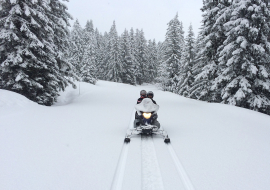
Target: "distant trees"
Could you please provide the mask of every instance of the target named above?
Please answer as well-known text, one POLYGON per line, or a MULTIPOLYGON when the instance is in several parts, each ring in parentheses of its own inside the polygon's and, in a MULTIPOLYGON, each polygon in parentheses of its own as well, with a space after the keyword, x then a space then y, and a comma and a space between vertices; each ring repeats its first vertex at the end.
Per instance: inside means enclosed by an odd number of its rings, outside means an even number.
POLYGON ((100 34, 97 29, 94 32, 92 21, 88 21, 84 29, 79 24, 78 20, 76 20, 70 33, 69 40, 70 38, 69 59, 73 66, 74 64, 74 71, 80 78, 80 80, 94 84, 97 79, 126 83, 131 85, 140 84, 144 82, 154 82, 157 75, 157 69, 158 65, 157 60, 157 47, 155 41, 147 40, 145 39, 143 30, 139 30, 137 29, 135 33, 132 28, 129 33, 126 29, 119 37, 117 32, 115 23, 114 21, 109 33, 100 34))

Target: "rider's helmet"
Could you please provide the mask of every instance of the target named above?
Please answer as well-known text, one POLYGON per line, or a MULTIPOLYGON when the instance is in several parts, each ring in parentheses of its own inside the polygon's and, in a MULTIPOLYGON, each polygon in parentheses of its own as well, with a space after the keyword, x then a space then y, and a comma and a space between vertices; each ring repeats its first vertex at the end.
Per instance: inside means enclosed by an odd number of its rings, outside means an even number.
POLYGON ((141 90, 140 93, 141 96, 146 97, 147 94, 145 90, 141 90))
POLYGON ((151 91, 150 90, 147 94, 147 98, 153 98, 154 97, 154 93, 151 91))

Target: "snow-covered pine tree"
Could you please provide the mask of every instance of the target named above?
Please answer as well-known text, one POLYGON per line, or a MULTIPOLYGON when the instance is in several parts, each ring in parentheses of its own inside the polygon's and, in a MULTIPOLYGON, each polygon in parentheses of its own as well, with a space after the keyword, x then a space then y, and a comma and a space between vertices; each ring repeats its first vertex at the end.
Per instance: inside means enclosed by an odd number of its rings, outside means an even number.
POLYGON ((66 86, 69 81, 66 77, 71 66, 61 57, 64 53, 62 49, 65 44, 65 40, 67 33, 66 27, 68 23, 69 16, 66 11, 66 7, 57 0, 53 3, 46 1, 43 2, 26 0, 14 0, 10 1, 0 1, 0 21, 0 72, 1 88, 19 93, 40 104, 51 106, 56 100, 58 95, 58 91, 66 86), (53 4, 60 7, 52 8, 53 4), (57 12, 52 13, 53 9, 57 12), (64 42, 63 46, 59 44, 64 42))
POLYGON ((219 18, 227 9, 231 5, 231 0, 205 0, 203 6, 201 10, 204 12, 203 17, 203 22, 202 20, 203 26, 201 32, 203 42, 202 42, 205 46, 198 56, 200 57, 200 62, 195 64, 196 68, 200 64, 201 71, 195 76, 195 82, 192 86, 191 94, 193 94, 193 96, 196 91, 197 97, 201 100, 213 102, 218 102, 221 100, 220 95, 220 91, 217 90, 212 92, 211 87, 212 83, 218 75, 217 71, 218 69, 217 64, 218 66, 218 49, 223 43, 226 37, 225 32, 223 25, 226 21, 226 18, 221 19, 219 24, 216 24, 216 22, 219 18))
POLYGON ((108 61, 110 57, 110 48, 111 50, 110 37, 109 35, 105 30, 102 42, 104 43, 103 55, 103 59, 104 71, 102 75, 103 80, 109 80, 107 75, 108 71, 108 61))
POLYGON ((157 84, 158 83, 161 88, 161 89, 166 90, 166 86, 168 78, 169 78, 168 75, 165 62, 164 61, 165 44, 164 42, 158 42, 157 47, 157 76, 155 80, 157 84))
POLYGON ((196 57, 195 48, 195 39, 193 29, 191 24, 190 23, 187 36, 185 40, 185 48, 182 55, 181 63, 180 80, 178 85, 179 87, 179 91, 178 93, 183 96, 188 97, 189 93, 189 91, 194 80, 194 76, 192 70, 192 69, 194 65, 195 55, 196 57))
POLYGON ((119 39, 116 28, 115 21, 114 21, 112 26, 110 30, 109 37, 109 58, 107 64, 107 66, 108 72, 106 76, 107 80, 115 82, 122 82, 122 76, 123 68, 121 60, 119 44, 119 39))
POLYGON ((136 54, 137 54, 136 43, 134 32, 133 28, 131 28, 129 36, 130 40, 129 39, 130 43, 130 51, 132 64, 133 74, 132 76, 134 81, 135 81, 135 84, 138 84, 137 79, 141 77, 141 73, 139 71, 139 65, 136 54))
POLYGON ((153 83, 155 78, 156 78, 157 74, 157 65, 158 67, 157 60, 157 48, 155 40, 149 40, 147 46, 147 63, 147 70, 146 68, 147 73, 146 82, 151 83, 153 83))
POLYGON ((70 38, 69 57, 69 59, 74 68, 74 72, 80 79, 81 81, 81 72, 83 56, 84 52, 83 39, 83 30, 78 20, 76 20, 71 31, 70 38))
POLYGON ((168 77, 166 80, 165 88, 164 90, 170 91, 176 93, 179 91, 178 86, 179 81, 180 67, 181 53, 183 45, 182 43, 183 39, 183 33, 181 30, 182 25, 178 19, 178 13, 168 24, 168 28, 166 33, 165 42, 164 62, 165 62, 168 77))
POLYGON ((96 83, 96 75, 97 71, 96 66, 96 48, 97 44, 93 27, 93 25, 92 21, 87 21, 85 28, 83 31, 82 42, 83 40, 83 48, 82 67, 80 68, 81 72, 81 77, 82 81, 94 84, 96 83))
POLYGON ((270 53, 270 44, 267 38, 269 36, 270 28, 270 12, 265 0, 236 0, 232 2, 231 11, 229 15, 230 19, 224 26, 226 29, 226 35, 227 37, 220 49, 219 58, 220 74, 216 79, 212 87, 214 91, 221 89, 222 100, 223 103, 246 108, 264 113, 270 114, 270 90, 269 69, 270 53))
POLYGON ((79 79, 78 78, 73 71, 73 65, 68 61, 69 45, 69 31, 68 27, 70 27, 69 19, 72 19, 71 15, 67 12, 68 9, 66 5, 60 1, 58 0, 54 0, 56 1, 50 1, 49 4, 49 9, 47 9, 48 16, 54 25, 53 24, 54 36, 53 34, 54 39, 55 49, 57 65, 59 69, 59 74, 57 75, 59 79, 59 81, 63 81, 59 84, 63 92, 68 83, 73 84, 73 88, 77 86, 73 83, 73 80, 79 79))
POLYGON ((121 35, 120 42, 120 51, 122 66, 123 69, 122 76, 123 83, 132 84, 130 85, 135 85, 135 83, 133 75, 133 68, 131 56, 130 51, 130 44, 128 31, 125 29, 124 33, 121 35))
POLYGON ((96 27, 95 33, 96 43, 97 41, 96 48, 96 63, 97 73, 97 78, 103 80, 104 80, 104 78, 105 68, 106 64, 104 64, 105 54, 105 45, 104 38, 101 33, 100 34, 98 30, 96 27))
POLYGON ((146 72, 147 66, 146 68, 147 63, 146 54, 146 47, 147 49, 146 43, 146 39, 145 39, 143 30, 141 30, 141 31, 137 29, 136 31, 135 38, 135 58, 138 64, 138 65, 136 68, 136 79, 137 83, 141 85, 144 81, 145 83, 146 72))
POLYGON ((194 80, 192 84, 192 87, 189 89, 189 93, 188 97, 201 100, 208 92, 208 88, 206 89, 205 90, 206 85, 205 85, 208 81, 207 77, 203 77, 206 76, 203 74, 205 74, 202 70, 207 63, 206 62, 206 57, 203 53, 203 51, 205 47, 205 42, 203 33, 200 31, 197 38, 195 48, 196 56, 194 62, 193 69, 192 67, 192 72, 194 76, 194 80))

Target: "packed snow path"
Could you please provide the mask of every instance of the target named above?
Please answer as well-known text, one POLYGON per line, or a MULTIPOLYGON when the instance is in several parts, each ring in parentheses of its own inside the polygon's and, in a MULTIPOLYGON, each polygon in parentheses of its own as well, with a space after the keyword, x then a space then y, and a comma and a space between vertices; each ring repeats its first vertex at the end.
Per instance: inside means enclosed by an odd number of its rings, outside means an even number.
POLYGON ((158 91, 155 86, 132 86, 110 82, 98 81, 96 86, 80 82, 81 90, 69 88, 60 96, 58 103, 51 107, 40 106, 15 93, 0 89, 0 189, 17 190, 34 190, 63 189, 68 190, 83 189, 110 189, 115 187, 125 190, 149 189, 158 183, 158 188, 168 190, 180 189, 213 190, 251 190, 255 189, 268 190, 270 186, 270 137, 270 117, 266 115, 241 108, 219 104, 213 104, 189 99, 167 92, 158 91), (156 100, 160 107, 158 120, 168 133, 172 142, 168 147, 161 138, 157 137, 144 140, 139 136, 133 138, 127 146, 123 145, 124 136, 132 120, 134 107, 141 89, 154 91, 156 100), (146 159, 152 159, 152 165, 143 166, 146 159), (144 174, 150 172, 155 172, 155 176, 144 174), (146 148, 152 149, 148 152, 144 152, 146 148))
MULTIPOLYGON (((142 169, 141 176, 141 190, 164 190, 163 180, 162 177, 155 148, 153 141, 154 136, 141 136, 141 143, 136 143, 141 150, 141 171, 142 169)), ((172 146, 170 142, 169 144, 165 144, 160 146, 165 146, 168 148, 168 152, 163 152, 163 155, 169 153, 171 157, 180 176, 181 180, 178 187, 175 185, 179 182, 175 182, 173 187, 169 188, 172 189, 195 190, 187 175, 172 146)), ((112 185, 111 190, 122 190, 122 185, 124 181, 124 177, 126 168, 127 156, 129 152, 129 147, 130 143, 124 143, 116 170, 112 185)), ((135 110, 132 114, 130 123, 128 128, 131 129, 133 128, 133 125, 135 110)), ((140 186, 134 187, 136 186, 130 186, 127 182, 127 187, 125 188, 132 189, 136 189, 140 186)), ((157 140, 163 141, 163 139, 157 137, 157 140)), ((163 164, 169 164, 164 162, 163 164)), ((129 165, 133 165, 137 163, 135 163, 129 165)), ((126 174, 127 176, 130 174, 126 174)))

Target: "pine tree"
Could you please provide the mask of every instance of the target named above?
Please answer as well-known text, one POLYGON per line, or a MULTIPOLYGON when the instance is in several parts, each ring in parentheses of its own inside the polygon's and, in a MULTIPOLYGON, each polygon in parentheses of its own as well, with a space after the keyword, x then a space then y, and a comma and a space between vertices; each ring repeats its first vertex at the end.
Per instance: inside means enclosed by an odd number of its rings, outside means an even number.
POLYGON ((86 26, 83 32, 82 40, 83 44, 83 52, 82 63, 82 67, 80 68, 82 81, 94 84, 96 83, 96 71, 97 73, 96 64, 96 48, 97 44, 93 27, 93 25, 92 21, 87 21, 86 26))
POLYGON ((83 34, 83 30, 78 20, 77 19, 74 23, 70 36, 70 44, 69 55, 69 59, 71 63, 74 67, 74 72, 81 80, 81 73, 82 63, 84 51, 83 34))
POLYGON ((194 33, 192 27, 192 25, 190 25, 186 39, 185 47, 184 52, 182 55, 181 63, 182 69, 181 67, 179 86, 179 94, 185 96, 186 98, 189 94, 189 91, 194 80, 194 76, 192 70, 192 69, 194 65, 194 60, 196 55, 195 50, 195 42, 194 33))
POLYGON ((164 61, 165 43, 158 42, 157 47, 157 75, 155 80, 157 84, 158 83, 161 88, 161 89, 166 90, 166 86, 168 78, 169 78, 168 75, 165 62, 164 61))
POLYGON ((158 67, 157 60, 157 49, 156 44, 154 39, 153 42, 150 40, 149 39, 147 50, 148 50, 147 55, 147 70, 146 68, 147 73, 146 82, 150 83, 154 82, 155 77, 156 79, 157 73, 157 65, 158 67))
POLYGON ((227 37, 222 46, 220 47, 219 60, 220 75, 216 79, 211 89, 216 90, 221 89, 222 102, 228 104, 242 107, 265 113, 270 114, 270 90, 269 69, 268 71, 270 56, 270 44, 267 39, 270 29, 270 12, 265 1, 261 0, 251 1, 253 0, 236 0, 232 2, 231 11, 227 14, 230 19, 225 25, 227 37))
POLYGON ((204 12, 203 17, 203 22, 202 20, 203 26, 201 32, 203 42, 202 42, 205 46, 200 53, 199 58, 200 56, 200 66, 201 70, 195 77, 195 84, 191 85, 193 86, 191 90, 193 95, 196 92, 198 98, 205 101, 216 102, 220 102, 221 98, 220 97, 220 91, 217 90, 212 92, 211 87, 213 82, 218 75, 218 49, 223 43, 226 37, 225 34, 225 30, 223 25, 226 21, 227 18, 222 18, 217 25, 216 22, 224 12, 230 6, 231 2, 230 0, 205 0, 202 10, 204 12))
POLYGON ((207 65, 206 61, 206 57, 203 52, 204 52, 205 44, 204 36, 202 32, 203 31, 200 31, 197 38, 195 48, 196 56, 194 62, 193 69, 192 67, 192 72, 194 76, 194 80, 192 84, 192 86, 189 90, 189 95, 187 96, 194 99, 198 99, 200 100, 204 97, 205 97, 208 92, 208 88, 210 88, 206 85, 208 81, 207 75, 208 73, 203 72, 203 69, 205 65, 207 65))
POLYGON ((96 58, 95 62, 96 62, 97 73, 97 78, 103 80, 104 80, 104 76, 106 64, 104 63, 105 55, 105 45, 104 38, 101 33, 100 34, 97 28, 95 31, 96 45, 96 51, 95 49, 96 54, 96 58))
POLYGON ((131 28, 129 36, 130 40, 129 39, 130 43, 130 50, 132 65, 133 73, 132 78, 133 76, 133 82, 134 80, 135 84, 139 84, 138 83, 137 79, 142 77, 139 75, 141 75, 139 68, 139 64, 137 58, 136 40, 135 37, 133 28, 131 28))
POLYGON ((168 28, 166 33, 165 44, 164 60, 167 72, 168 78, 166 81, 165 88, 164 90, 166 90, 177 93, 179 91, 178 86, 179 81, 180 67, 181 53, 183 45, 182 43, 183 39, 181 28, 182 27, 180 22, 178 19, 178 14, 177 14, 174 19, 171 20, 168 24, 168 28))
POLYGON ((68 83, 73 83, 66 78, 70 75, 71 65, 66 62, 63 56, 65 52, 63 47, 66 45, 67 29, 69 16, 64 5, 58 1, 53 2, 45 1, 41 4, 39 1, 21 0, 15 0, 11 1, 1 1, 0 4, 1 9, 0 14, 0 63, 0 76, 1 88, 19 93, 40 104, 51 106, 57 99, 59 90, 64 89, 68 83), (52 7, 56 5, 59 7, 52 7))
POLYGON ((136 60, 138 65, 136 65, 136 78, 137 84, 141 85, 144 81, 145 83, 146 69, 147 62, 146 53, 146 39, 145 39, 143 30, 141 30, 141 31, 137 29, 136 31, 135 38, 135 60, 136 60))
POLYGON ((119 44, 119 38, 116 29, 115 20, 110 30, 109 37, 109 58, 107 64, 108 71, 107 76, 107 80, 115 82, 122 82, 122 77, 123 67, 121 61, 120 51, 119 44))
POLYGON ((122 77, 123 83, 132 84, 130 85, 135 85, 135 83, 133 75, 133 69, 131 56, 130 52, 130 48, 129 35, 127 30, 125 28, 125 30, 121 37, 120 42, 120 52, 122 65, 123 71, 122 77))

